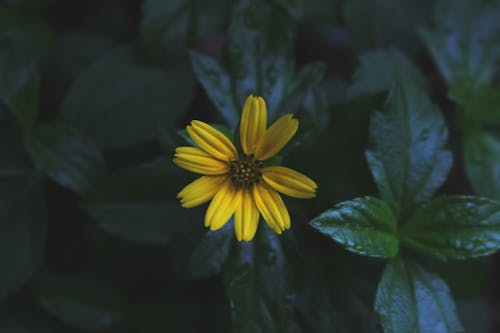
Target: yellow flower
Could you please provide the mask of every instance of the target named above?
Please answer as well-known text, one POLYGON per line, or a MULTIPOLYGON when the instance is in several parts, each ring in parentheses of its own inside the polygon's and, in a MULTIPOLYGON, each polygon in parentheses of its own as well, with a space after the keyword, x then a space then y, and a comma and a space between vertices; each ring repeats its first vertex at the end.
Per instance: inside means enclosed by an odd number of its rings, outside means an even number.
POLYGON ((290 228, 290 218, 287 208, 278 192, 297 198, 314 198, 317 187, 316 183, 306 176, 288 168, 279 166, 264 167, 263 162, 277 154, 295 134, 298 128, 298 121, 290 114, 285 115, 276 121, 271 127, 267 128, 267 111, 264 99, 250 95, 245 102, 240 124, 240 133, 241 151, 239 152, 230 140, 220 131, 202 121, 194 120, 186 128, 187 133, 199 147, 177 147, 173 161, 176 165, 203 176, 189 184, 177 195, 183 207, 191 208, 212 200, 205 214, 205 226, 213 230, 223 227, 234 213, 234 229, 238 241, 249 241, 253 239, 261 215, 272 230, 279 234, 290 228))

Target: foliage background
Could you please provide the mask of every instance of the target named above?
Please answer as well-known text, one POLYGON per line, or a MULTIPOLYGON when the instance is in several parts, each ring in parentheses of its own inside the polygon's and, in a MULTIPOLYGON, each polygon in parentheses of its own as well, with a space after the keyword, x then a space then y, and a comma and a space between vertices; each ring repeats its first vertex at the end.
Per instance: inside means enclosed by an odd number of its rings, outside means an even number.
MULTIPOLYGON (((309 225, 309 221, 338 203, 359 197, 379 195, 364 150, 384 149, 412 131, 398 125, 396 115, 375 123, 372 111, 390 109, 395 102, 387 97, 406 93, 408 113, 413 116, 432 103, 431 112, 409 123, 430 133, 432 143, 419 149, 410 164, 415 165, 428 154, 452 154, 453 164, 430 162, 441 176, 424 202, 439 188, 438 194, 479 195, 493 199, 500 199, 500 166, 498 65, 500 52, 500 5, 499 1, 295 0, 184 0, 3 0, 0 5, 0 332, 29 332, 367 332, 392 331, 381 317, 391 304, 375 304, 377 288, 387 260, 359 256, 372 250, 351 248, 347 241, 333 242, 309 225), (240 244, 234 240, 231 223, 217 233, 206 232, 202 224, 204 208, 182 210, 174 195, 194 177, 171 164, 174 147, 185 143, 181 129, 193 118, 221 125, 229 134, 235 128, 243 101, 249 92, 265 96, 273 120, 282 113, 294 112, 300 120, 300 133, 281 157, 285 164, 311 176, 320 186, 317 200, 286 200, 292 216, 292 230, 277 238, 262 222, 254 243, 240 244)), ((437 235, 436 244, 404 255, 425 268, 393 258, 391 272, 412 272, 435 287, 444 326, 394 326, 393 331, 448 332, 495 332, 500 331, 499 256, 473 257, 493 253, 500 245, 499 218, 476 233, 474 245, 460 255, 444 248, 448 238, 437 235), (449 303, 446 283, 455 304, 449 303)), ((375 257, 394 257, 399 241, 391 239, 375 257)), ((415 310, 417 318, 433 321, 432 315, 415 310)), ((383 155, 390 167, 400 156, 383 155)), ((468 212, 458 212, 458 220, 468 212)), ((463 241, 472 239, 468 232, 463 241)))

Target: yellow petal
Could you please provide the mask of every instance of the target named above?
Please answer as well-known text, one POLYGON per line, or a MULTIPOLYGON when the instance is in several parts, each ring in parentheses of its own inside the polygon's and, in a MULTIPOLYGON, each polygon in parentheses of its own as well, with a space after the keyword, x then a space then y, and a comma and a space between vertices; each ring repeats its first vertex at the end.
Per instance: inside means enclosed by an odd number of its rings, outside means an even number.
POLYGON ((177 196, 180 200, 183 207, 187 208, 191 208, 202 204, 212 199, 218 190, 221 184, 226 178, 226 176, 202 176, 189 184, 183 188, 181 192, 177 196))
POLYGON ((255 152, 256 145, 259 139, 265 135, 267 124, 267 111, 265 102, 263 98, 250 95, 247 99, 244 106, 241 118, 240 129, 240 139, 243 152, 248 155, 255 152))
POLYGON ((316 194, 317 184, 312 180, 306 176, 289 168, 278 166, 264 168, 262 171, 264 181, 272 188, 284 194, 297 198, 313 198, 316 194))
POLYGON ((293 114, 287 114, 278 119, 266 132, 264 136, 257 144, 256 151, 256 157, 260 160, 265 160, 275 155, 286 145, 295 134, 298 128, 298 120, 292 118, 293 114))
POLYGON ((234 221, 235 233, 238 241, 250 241, 253 239, 256 232, 259 220, 259 212, 256 206, 251 193, 247 190, 242 190, 242 198, 240 204, 237 208, 235 212, 234 221))
POLYGON ((176 165, 192 172, 207 175, 219 175, 227 173, 229 170, 229 164, 213 157, 213 156, 198 148, 192 147, 177 147, 175 153, 173 161, 176 165))
POLYGON ((256 204, 266 223, 277 233, 281 235, 282 231, 290 228, 290 219, 288 211, 280 195, 275 191, 262 184, 254 185, 253 196, 256 204))
POLYGON ((240 203, 242 197, 241 190, 236 190, 233 185, 230 179, 227 179, 224 183, 223 182, 215 195, 207 210, 205 217, 205 226, 210 228, 212 230, 217 230, 224 226, 233 214, 240 203))
POLYGON ((194 120, 185 128, 188 134, 203 150, 219 160, 225 161, 229 161, 237 159, 237 150, 230 140, 221 132, 213 127, 201 121, 194 120))

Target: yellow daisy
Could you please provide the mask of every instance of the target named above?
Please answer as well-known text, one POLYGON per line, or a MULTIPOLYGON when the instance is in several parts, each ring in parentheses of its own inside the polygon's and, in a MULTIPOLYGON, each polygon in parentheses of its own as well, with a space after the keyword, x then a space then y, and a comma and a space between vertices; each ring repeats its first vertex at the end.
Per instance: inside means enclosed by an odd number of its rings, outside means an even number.
POLYGON ((245 102, 240 124, 240 135, 241 149, 239 153, 231 141, 217 129, 201 121, 194 120, 186 128, 187 133, 199 147, 177 147, 173 162, 180 167, 203 176, 189 184, 177 195, 183 207, 191 208, 212 200, 205 214, 205 226, 214 231, 223 227, 234 213, 234 229, 238 241, 251 241, 255 235, 261 214, 272 230, 279 234, 290 228, 290 218, 287 208, 278 192, 297 198, 314 198, 317 187, 316 183, 305 175, 285 167, 277 166, 264 166, 264 162, 279 152, 295 134, 298 128, 298 121, 290 114, 284 115, 267 129, 267 109, 263 98, 250 95, 245 102))

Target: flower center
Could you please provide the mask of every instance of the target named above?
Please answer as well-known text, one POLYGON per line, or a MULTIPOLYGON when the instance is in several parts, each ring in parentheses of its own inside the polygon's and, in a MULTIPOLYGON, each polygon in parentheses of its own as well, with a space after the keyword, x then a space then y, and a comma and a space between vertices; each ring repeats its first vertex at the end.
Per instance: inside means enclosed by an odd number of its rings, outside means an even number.
POLYGON ((235 160, 230 162, 230 176, 234 186, 237 187, 251 187, 252 185, 260 183, 262 179, 262 174, 261 170, 262 166, 262 161, 256 159, 254 154, 244 155, 237 160, 235 160))

